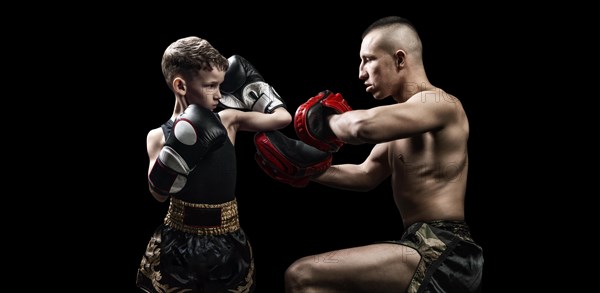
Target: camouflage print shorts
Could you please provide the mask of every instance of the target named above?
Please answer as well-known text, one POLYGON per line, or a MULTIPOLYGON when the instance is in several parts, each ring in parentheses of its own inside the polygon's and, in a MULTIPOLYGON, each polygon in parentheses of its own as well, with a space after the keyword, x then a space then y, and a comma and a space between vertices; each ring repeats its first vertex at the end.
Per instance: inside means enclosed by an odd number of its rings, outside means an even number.
POLYGON ((407 290, 408 293, 434 292, 480 292, 483 266, 483 249, 472 240, 468 227, 464 221, 434 221, 425 223, 421 222, 409 226, 400 241, 387 241, 387 243, 394 243, 408 246, 418 251, 421 256, 421 260, 407 290))

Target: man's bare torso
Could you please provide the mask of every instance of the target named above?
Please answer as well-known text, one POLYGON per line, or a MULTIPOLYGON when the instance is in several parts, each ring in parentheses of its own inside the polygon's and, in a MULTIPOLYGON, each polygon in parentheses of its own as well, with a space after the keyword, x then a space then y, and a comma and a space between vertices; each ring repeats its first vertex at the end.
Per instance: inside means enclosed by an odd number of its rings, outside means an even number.
POLYGON ((461 104, 458 100, 454 99, 450 106, 455 107, 456 117, 447 125, 441 129, 408 138, 387 142, 388 159, 392 172, 391 179, 394 198, 406 226, 418 221, 445 220, 464 220, 464 201, 467 179, 468 163, 467 142, 469 131, 468 121, 461 104))

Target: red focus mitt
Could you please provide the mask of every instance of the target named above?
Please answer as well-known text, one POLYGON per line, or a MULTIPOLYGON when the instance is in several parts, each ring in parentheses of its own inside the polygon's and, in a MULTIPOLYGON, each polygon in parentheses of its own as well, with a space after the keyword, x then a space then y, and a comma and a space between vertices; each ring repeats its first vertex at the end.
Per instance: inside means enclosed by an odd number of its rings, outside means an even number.
POLYGON ((299 106, 295 114, 294 123, 295 130, 299 138, 303 141, 321 150, 331 152, 336 152, 344 143, 334 135, 330 127, 327 119, 329 115, 336 114, 340 114, 352 110, 339 92, 335 94, 326 90, 311 98, 303 104, 299 106))
POLYGON ((255 158, 258 164, 267 175, 281 182, 297 187, 304 187, 309 183, 310 177, 317 175, 327 170, 332 165, 332 157, 331 153, 319 150, 299 140, 292 139, 277 131, 269 131, 265 132, 257 132, 254 137, 254 141, 257 151, 255 158))

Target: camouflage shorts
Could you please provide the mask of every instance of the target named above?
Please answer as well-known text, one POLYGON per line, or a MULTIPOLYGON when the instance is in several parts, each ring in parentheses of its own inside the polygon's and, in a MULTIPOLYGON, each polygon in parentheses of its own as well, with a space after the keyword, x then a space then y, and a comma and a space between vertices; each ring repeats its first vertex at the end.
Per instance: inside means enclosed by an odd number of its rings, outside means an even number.
POLYGON ((471 238, 468 226, 462 221, 436 221, 426 223, 420 222, 414 224, 407 228, 401 240, 387 242, 405 245, 417 250, 422 257, 407 290, 408 293, 434 292, 481 292, 481 286, 483 263, 483 257, 482 248, 474 242, 471 238))

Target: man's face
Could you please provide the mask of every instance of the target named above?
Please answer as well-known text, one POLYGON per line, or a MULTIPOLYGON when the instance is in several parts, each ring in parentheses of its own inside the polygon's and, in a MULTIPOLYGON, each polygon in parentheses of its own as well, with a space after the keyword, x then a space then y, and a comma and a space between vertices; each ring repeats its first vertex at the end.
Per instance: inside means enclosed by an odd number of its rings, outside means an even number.
POLYGON ((378 30, 374 30, 365 36, 361 44, 360 54, 361 62, 359 68, 359 79, 363 81, 366 87, 366 91, 374 96, 375 99, 383 99, 391 95, 393 89, 392 87, 394 79, 397 73, 395 59, 393 55, 386 51, 382 48, 383 34, 378 30))

